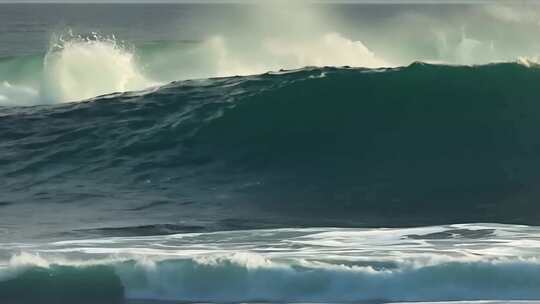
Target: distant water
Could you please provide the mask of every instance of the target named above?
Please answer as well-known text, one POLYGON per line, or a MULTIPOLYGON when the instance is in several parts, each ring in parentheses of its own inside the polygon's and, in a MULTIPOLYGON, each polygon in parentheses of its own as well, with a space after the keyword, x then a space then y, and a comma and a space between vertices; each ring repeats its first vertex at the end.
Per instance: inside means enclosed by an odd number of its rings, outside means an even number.
MULTIPOLYGON (((81 304, 211 302, 390 303, 394 302, 533 303, 540 298, 540 224, 539 207, 540 155, 538 89, 540 70, 532 57, 470 65, 455 59, 418 56, 419 61, 403 63, 340 30, 298 43, 271 35, 252 54, 232 45, 228 35, 207 36, 222 25, 207 18, 234 20, 255 8, 227 5, 28 5, 0 5, 0 272, 0 302, 10 304, 81 304), (209 23, 202 29, 199 20, 209 23)), ((411 8, 391 5, 384 8, 368 6, 335 7, 344 19, 362 16, 376 23, 411 8)), ((450 12, 470 12, 471 6, 448 6, 450 12)), ((421 13, 436 14, 432 6, 412 6, 421 13)), ((458 44, 470 47, 472 38, 463 37, 458 44)))

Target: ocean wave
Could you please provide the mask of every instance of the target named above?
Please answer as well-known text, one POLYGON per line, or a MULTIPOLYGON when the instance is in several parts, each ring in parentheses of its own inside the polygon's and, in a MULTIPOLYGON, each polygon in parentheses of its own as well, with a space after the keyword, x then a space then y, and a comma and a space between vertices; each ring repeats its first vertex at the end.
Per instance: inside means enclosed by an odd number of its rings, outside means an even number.
POLYGON ((536 202, 539 195, 535 186, 538 179, 537 127, 536 84, 540 79, 540 70, 517 64, 497 64, 477 67, 445 66, 416 63, 408 67, 391 69, 313 68, 251 76, 207 79, 177 82, 152 90, 103 96, 86 102, 21 108, 6 107, 0 110, 2 180, 8 212, 24 212, 24 204, 32 204, 57 221, 47 206, 62 203, 73 220, 63 221, 65 231, 98 231, 102 228, 135 226, 128 219, 144 217, 136 226, 157 227, 161 225, 214 228, 239 226, 246 228, 304 226, 406 226, 478 221, 538 224, 536 202), (83 214, 86 227, 79 227, 83 214), (152 206, 151 212, 146 212, 145 206, 152 206))
POLYGON ((328 267, 296 267, 271 263, 265 266, 249 267, 224 259, 210 265, 191 260, 163 261, 147 266, 132 262, 106 266, 84 266, 78 267, 57 265, 46 268, 35 267, 26 270, 14 278, 0 282, 0 299, 6 303, 43 303, 47 301, 57 303, 123 303, 124 299, 135 300, 158 300, 179 301, 191 303, 200 302, 363 302, 466 300, 521 300, 534 299, 540 296, 537 287, 540 281, 538 264, 525 262, 491 264, 487 263, 450 264, 395 271, 378 271, 368 268, 340 266, 328 267), (22 291, 30 283, 40 287, 31 291, 22 291))

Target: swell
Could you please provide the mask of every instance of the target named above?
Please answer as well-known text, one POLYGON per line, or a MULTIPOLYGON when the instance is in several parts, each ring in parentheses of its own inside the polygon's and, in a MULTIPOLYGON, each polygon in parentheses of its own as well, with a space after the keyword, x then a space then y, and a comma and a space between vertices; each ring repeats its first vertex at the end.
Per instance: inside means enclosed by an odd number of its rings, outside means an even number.
POLYGON ((440 66, 417 63, 404 68, 386 69, 310 68, 273 74, 176 82, 153 90, 103 96, 81 103, 23 108, 1 108, 0 178, 4 179, 6 200, 14 203, 9 208, 24 203, 52 203, 88 209, 86 216, 98 218, 113 206, 116 213, 92 228, 139 226, 161 224, 196 226, 230 221, 289 226, 403 226, 459 222, 488 221, 538 224, 537 189, 540 156, 538 135, 540 108, 537 104, 540 73, 538 69, 510 63, 471 67, 459 66, 440 66), (139 218, 142 213, 148 222, 132 224, 131 219, 139 218), (171 201, 191 204, 162 203, 171 201))

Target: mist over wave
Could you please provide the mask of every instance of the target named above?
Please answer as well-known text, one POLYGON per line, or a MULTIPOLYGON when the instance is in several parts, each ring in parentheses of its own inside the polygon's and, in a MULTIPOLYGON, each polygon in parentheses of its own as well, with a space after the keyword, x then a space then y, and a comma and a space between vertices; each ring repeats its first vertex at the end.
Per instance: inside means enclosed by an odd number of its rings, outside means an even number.
MULTIPOLYGON (((390 65, 377 57, 360 41, 352 41, 336 33, 328 33, 312 41, 293 41, 277 39, 268 39, 253 47, 251 51, 258 54, 255 58, 245 58, 224 36, 215 36, 200 42, 195 46, 176 45, 177 49, 170 50, 164 45, 165 50, 136 50, 123 45, 113 38, 102 37, 94 33, 90 38, 76 35, 60 36, 54 39, 49 50, 43 59, 42 65, 36 65, 29 71, 16 76, 25 80, 13 83, 6 80, 0 88, 0 105, 21 106, 75 101, 79 101, 110 93, 142 90, 177 80, 196 78, 221 77, 239 75, 251 75, 283 69, 292 69, 307 66, 345 66, 378 67, 390 65), (169 62, 174 62, 177 56, 193 56, 182 60, 197 59, 195 72, 182 70, 182 66, 170 66, 169 62), (151 57, 154 62, 144 60, 151 57)), ((15 61, 22 61, 14 64, 29 65, 28 61, 35 61, 35 58, 23 59, 7 59, 0 61, 0 65, 13 65, 15 61)), ((10 78, 14 75, 1 75, 10 78)))
POLYGON ((79 101, 110 93, 143 90, 179 80, 259 74, 284 69, 294 69, 310 66, 346 66, 372 68, 406 66, 416 60, 441 64, 474 65, 498 62, 522 62, 528 65, 538 56, 533 46, 524 45, 511 50, 508 45, 516 44, 491 38, 477 38, 486 35, 471 25, 452 27, 445 23, 454 22, 454 14, 474 15, 491 22, 510 23, 515 27, 532 25, 537 16, 527 12, 527 6, 490 5, 448 6, 449 14, 440 20, 435 19, 437 13, 421 6, 415 20, 405 6, 401 11, 392 6, 377 8, 368 5, 358 6, 364 9, 358 24, 341 24, 330 7, 301 1, 290 3, 278 1, 246 6, 244 15, 237 18, 238 26, 212 26, 212 20, 203 19, 198 23, 214 30, 190 40, 165 40, 142 42, 123 41, 112 32, 99 33, 67 30, 51 36, 49 50, 44 54, 18 56, 17 54, 0 59, 0 105, 19 106, 79 101), (434 28, 429 32, 412 36, 408 43, 395 39, 419 31, 422 22, 434 28), (382 25, 368 17, 371 11, 381 13, 387 23, 382 25), (353 34, 357 26, 363 30, 360 34, 353 34), (385 44, 378 41, 386 37, 385 44))
POLYGON ((150 87, 152 82, 146 79, 135 60, 135 55, 123 47, 114 38, 104 38, 94 34, 90 37, 83 37, 70 35, 66 41, 63 36, 54 39, 53 44, 44 59, 43 68, 43 78, 42 97, 53 102, 75 101, 89 98, 109 93, 131 91, 150 87))
MULTIPOLYGON (((297 41, 280 38, 270 38, 248 48, 257 56, 246 55, 224 36, 214 36, 205 41, 193 43, 175 43, 149 47, 144 46, 140 48, 128 47, 112 38, 105 38, 95 34, 91 40, 80 36, 71 36, 54 43, 40 62, 39 55, 21 58, 7 58, 0 61, 0 77, 5 77, 0 89, 0 105, 9 106, 21 106, 79 101, 111 93, 143 90, 179 80, 261 74, 270 71, 278 71, 284 69, 296 69, 304 67, 346 66, 372 68, 392 67, 396 65, 379 57, 360 41, 352 41, 338 33, 327 33, 310 41, 297 41), (1 70, 7 70, 9 74, 4 74, 1 70)), ((534 59, 516 58, 516 62, 529 66, 536 66, 534 59)))

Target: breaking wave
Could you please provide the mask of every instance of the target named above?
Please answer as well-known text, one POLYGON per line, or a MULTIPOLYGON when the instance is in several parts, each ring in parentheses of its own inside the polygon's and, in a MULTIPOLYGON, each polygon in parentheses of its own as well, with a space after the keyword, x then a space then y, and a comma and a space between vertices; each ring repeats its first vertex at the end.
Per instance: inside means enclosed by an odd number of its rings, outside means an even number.
MULTIPOLYGON (((46 203, 60 203, 73 216, 63 224, 78 226, 83 218, 89 229, 105 227, 138 227, 142 230, 177 230, 268 227, 298 225, 335 226, 395 226, 487 221, 493 222, 539 224, 537 203, 540 159, 536 131, 540 115, 536 86, 540 81, 540 70, 517 64, 501 64, 473 67, 429 65, 417 63, 405 68, 389 69, 361 69, 315 68, 253 76, 222 78, 178 82, 148 91, 108 95, 85 102, 25 108, 1 108, 0 126, 3 136, 0 148, 0 176, 4 182, 4 209, 32 204, 53 216, 46 203), (100 227, 92 226, 93 218, 101 220, 100 227), (110 208, 111 198, 114 202, 115 213, 110 208)), ((94 230, 119 234, 122 229, 94 230)))
POLYGON ((143 45, 139 48, 129 46, 112 36, 102 36, 97 33, 78 35, 70 32, 52 37, 48 52, 42 57, 38 55, 0 59, 0 81, 4 81, 0 88, 0 105, 9 106, 22 106, 79 101, 110 93, 141 90, 178 80, 209 77, 259 74, 273 70, 300 68, 306 66, 341 66, 346 65, 366 67, 379 67, 389 65, 377 57, 361 41, 352 41, 337 33, 329 33, 313 41, 291 41, 275 38, 264 39, 252 48, 254 56, 233 45, 223 36, 214 36, 199 42, 185 41, 143 45))
POLYGON ((184 234, 162 237, 111 238, 60 242, 46 245, 26 247, 32 253, 15 254, 0 271, 0 301, 8 303, 122 303, 126 300, 165 300, 188 302, 302 302, 379 303, 396 301, 503 300, 524 300, 540 298, 540 266, 534 252, 538 247, 538 230, 533 227, 479 224, 403 229, 294 229, 221 232, 206 234, 184 234), (34 286, 30 291, 25 288, 30 284, 34 286))

